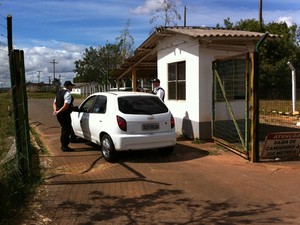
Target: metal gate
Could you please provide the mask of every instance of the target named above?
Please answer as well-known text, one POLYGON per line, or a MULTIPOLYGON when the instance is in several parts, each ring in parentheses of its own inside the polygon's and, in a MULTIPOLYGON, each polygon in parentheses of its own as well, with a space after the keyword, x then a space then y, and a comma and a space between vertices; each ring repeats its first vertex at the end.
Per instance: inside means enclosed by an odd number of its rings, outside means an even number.
POLYGON ((249 79, 253 65, 253 61, 250 56, 250 53, 246 53, 238 55, 229 58, 213 61, 213 87, 212 132, 212 136, 215 141, 231 149, 245 158, 249 159, 250 143, 250 139, 249 90, 249 79))

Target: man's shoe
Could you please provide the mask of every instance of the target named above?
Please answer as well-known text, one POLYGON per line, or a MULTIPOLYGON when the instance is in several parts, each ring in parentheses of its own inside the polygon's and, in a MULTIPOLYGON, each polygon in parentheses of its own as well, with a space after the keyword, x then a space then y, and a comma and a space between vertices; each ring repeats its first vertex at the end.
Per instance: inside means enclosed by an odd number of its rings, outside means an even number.
POLYGON ((61 150, 65 152, 72 152, 75 150, 69 147, 61 147, 61 150))

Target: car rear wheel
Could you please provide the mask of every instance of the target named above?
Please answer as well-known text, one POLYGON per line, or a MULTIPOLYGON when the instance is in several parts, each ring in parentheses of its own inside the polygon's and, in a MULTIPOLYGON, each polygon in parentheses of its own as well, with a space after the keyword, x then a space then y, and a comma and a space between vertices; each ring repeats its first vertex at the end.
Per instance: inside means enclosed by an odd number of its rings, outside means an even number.
POLYGON ((168 155, 172 153, 174 150, 174 146, 170 146, 168 147, 167 147, 159 149, 160 154, 164 155, 168 155))
POLYGON ((103 136, 101 140, 101 151, 103 156, 105 160, 109 162, 113 162, 114 161, 116 157, 116 153, 113 142, 112 141, 109 135, 107 135, 107 134, 103 136))

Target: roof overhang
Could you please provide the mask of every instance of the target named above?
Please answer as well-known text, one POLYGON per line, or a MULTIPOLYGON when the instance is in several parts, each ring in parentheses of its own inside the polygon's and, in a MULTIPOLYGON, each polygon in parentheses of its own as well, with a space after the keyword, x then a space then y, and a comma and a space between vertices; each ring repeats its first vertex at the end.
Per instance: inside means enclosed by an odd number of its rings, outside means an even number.
MULTIPOLYGON (((217 29, 198 27, 159 27, 136 49, 133 56, 125 60, 120 67, 113 72, 112 78, 119 80, 123 78, 131 78, 133 68, 135 68, 136 76, 138 78, 153 78, 157 77, 157 46, 165 37, 175 35, 186 35, 193 39, 198 40, 200 44, 209 48, 222 49, 226 50, 230 49, 238 51, 245 51, 251 47, 255 46, 258 41, 263 37, 264 33, 244 31, 217 29)), ((269 34, 267 39, 278 39, 279 35, 269 34)))

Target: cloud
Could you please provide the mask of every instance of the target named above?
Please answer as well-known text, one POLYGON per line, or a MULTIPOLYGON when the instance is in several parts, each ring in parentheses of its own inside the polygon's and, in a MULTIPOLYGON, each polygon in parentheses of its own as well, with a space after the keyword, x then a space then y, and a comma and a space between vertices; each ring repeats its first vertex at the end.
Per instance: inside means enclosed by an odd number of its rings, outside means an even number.
POLYGON ((152 13, 159 5, 159 2, 156 0, 146 0, 144 4, 133 9, 132 12, 137 15, 148 15, 152 13))
MULTIPOLYGON (((75 75, 73 71, 75 66, 74 62, 81 58, 81 54, 87 47, 97 45, 104 45, 108 42, 113 43, 123 29, 128 19, 131 19, 130 31, 135 40, 135 48, 149 36, 149 31, 153 28, 149 20, 162 0, 129 0, 125 1, 117 0, 88 0, 84 1, 80 0, 50 0, 46 1, 26 0, 26 4, 20 4, 16 1, 5 0, 1 4, 1 14, 9 14, 13 15, 13 34, 15 47, 19 49, 23 49, 25 54, 26 80, 37 82, 37 71, 41 71, 41 81, 48 82, 49 76, 52 78, 53 74, 53 66, 50 62, 54 59, 59 63, 56 66, 56 73, 62 77, 62 82, 66 79, 72 79, 75 75)), ((223 22, 225 18, 229 18, 234 23, 242 19, 258 18, 258 2, 251 0, 238 1, 236 0, 214 0, 210 1, 200 0, 172 0, 177 6, 178 12, 183 16, 183 6, 187 6, 187 26, 199 26, 204 25, 208 27, 212 27, 223 22)), ((273 0, 264 2, 263 11, 263 18, 265 23, 276 21, 285 21, 289 26, 293 23, 300 23, 300 17, 294 16, 299 14, 300 5, 299 1, 291 0, 273 0)), ((3 66, 0 70, 0 83, 9 80, 4 74, 8 74, 8 66, 3 66)), ((7 22, 2 19, 0 22, 3 26, 7 22)), ((5 33, 0 26, 0 34, 5 33)), ((183 22, 177 24, 183 26, 183 22)))
MULTIPOLYGON (((150 14, 154 11, 160 6, 163 1, 164 0, 145 0, 144 4, 137 7, 130 11, 133 13, 137 15, 148 15, 150 14)), ((175 3, 176 6, 180 6, 181 4, 181 0, 171 0, 173 1, 167 0, 168 1, 174 3, 175 3)))
POLYGON ((292 17, 279 17, 278 22, 281 22, 279 23, 284 22, 286 23, 288 27, 291 27, 293 24, 294 23, 292 17))
POLYGON ((50 78, 52 82, 54 75, 54 66, 55 68, 55 78, 61 78, 61 81, 67 80, 72 80, 75 76, 74 72, 75 66, 74 62, 80 59, 85 48, 84 46, 74 45, 67 43, 51 42, 55 44, 51 47, 43 46, 36 46, 24 49, 25 60, 26 78, 27 82, 38 82, 38 73, 40 77, 39 81, 42 82, 48 83, 50 78), (54 59, 57 63, 53 63, 54 59))

